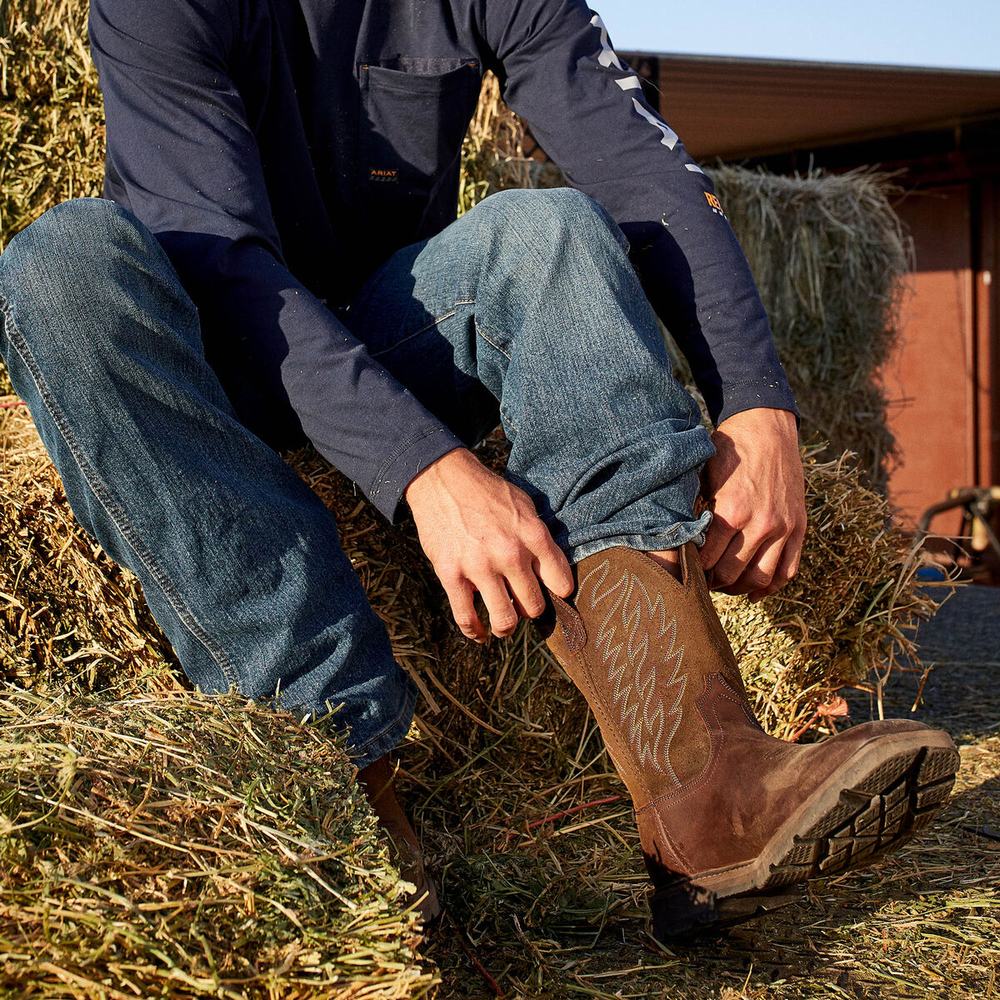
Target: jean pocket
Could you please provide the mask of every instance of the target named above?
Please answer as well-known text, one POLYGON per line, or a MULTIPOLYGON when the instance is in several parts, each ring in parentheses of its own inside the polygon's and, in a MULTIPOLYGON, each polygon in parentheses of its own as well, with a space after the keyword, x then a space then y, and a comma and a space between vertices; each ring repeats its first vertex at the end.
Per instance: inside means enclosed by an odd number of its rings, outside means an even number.
POLYGON ((462 141, 477 102, 481 83, 481 66, 476 60, 396 60, 394 66, 363 64, 358 68, 362 107, 359 119, 359 192, 366 224, 374 227, 397 248, 437 233, 456 217, 462 141))

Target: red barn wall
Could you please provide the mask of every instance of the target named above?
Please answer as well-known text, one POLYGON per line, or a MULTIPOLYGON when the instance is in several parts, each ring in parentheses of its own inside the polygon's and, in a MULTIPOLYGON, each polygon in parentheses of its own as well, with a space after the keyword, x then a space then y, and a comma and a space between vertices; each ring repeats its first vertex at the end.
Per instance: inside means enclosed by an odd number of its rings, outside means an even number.
POLYGON ((977 477, 976 441, 974 432, 976 368, 974 278, 970 185, 961 184, 913 192, 896 207, 914 239, 916 266, 907 279, 903 297, 899 341, 882 377, 891 402, 890 427, 896 437, 901 459, 890 480, 890 498, 912 524, 929 505, 942 499, 951 487, 973 485, 977 477))

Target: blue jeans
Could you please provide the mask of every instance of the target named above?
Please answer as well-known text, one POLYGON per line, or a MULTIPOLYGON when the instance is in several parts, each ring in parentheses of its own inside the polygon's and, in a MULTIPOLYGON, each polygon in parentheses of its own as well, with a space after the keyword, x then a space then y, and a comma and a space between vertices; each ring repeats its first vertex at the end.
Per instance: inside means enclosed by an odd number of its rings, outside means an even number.
MULTIPOLYGON (((342 548, 333 516, 277 452, 295 441, 267 441, 259 416, 235 411, 218 370, 207 361, 196 308, 156 238, 130 211, 105 198, 76 198, 57 204, 12 238, 0 259, 0 351, 60 475, 76 518, 113 558, 136 573, 150 608, 191 681, 210 693, 230 689, 319 717, 337 705, 358 767, 369 764, 403 740, 412 718, 417 689, 393 658, 389 640, 342 548)), ((612 545, 662 550, 703 538, 712 514, 693 515, 700 467, 714 450, 693 398, 675 379, 654 316, 628 259, 625 236, 596 202, 574 190, 496 193, 432 239, 399 250, 372 276, 340 317, 387 369, 471 446, 500 422, 512 444, 507 476, 530 494, 556 539, 573 561, 612 545)))

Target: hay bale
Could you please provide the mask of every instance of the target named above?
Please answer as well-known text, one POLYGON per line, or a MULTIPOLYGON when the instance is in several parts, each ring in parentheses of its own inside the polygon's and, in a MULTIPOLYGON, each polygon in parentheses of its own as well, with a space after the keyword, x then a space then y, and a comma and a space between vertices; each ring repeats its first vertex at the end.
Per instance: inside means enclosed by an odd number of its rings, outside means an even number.
MULTIPOLYGON (((103 103, 86 36, 88 0, 20 0, 16 3, 0 3, 0 251, 7 245, 8 239, 54 204, 75 197, 100 195, 103 175, 105 137, 103 103)), ((0 394, 12 392, 5 368, 0 361, 0 394)))
POLYGON ((426 996, 435 978, 419 959, 417 916, 400 904, 404 886, 374 834, 376 823, 344 751, 316 725, 304 727, 288 714, 261 708, 234 695, 211 697, 178 692, 114 701, 92 698, 50 700, 31 693, 9 690, 0 695, 0 743, 0 993, 22 997, 119 998, 140 996, 262 998, 348 997, 395 998, 426 996))
POLYGON ((16 4, 0 5, 0 250, 9 238, 50 206, 71 197, 99 195, 103 173, 104 145, 104 115, 97 74, 91 59, 86 36, 87 0, 21 0, 16 4))
POLYGON ((804 438, 827 442, 823 457, 834 458, 847 449, 856 452, 865 482, 883 492, 896 457, 895 442, 887 423, 889 401, 880 377, 898 337, 898 315, 903 277, 912 263, 912 246, 889 200, 896 191, 890 177, 870 170, 788 177, 721 166, 709 171, 749 261, 771 322, 778 350, 799 403, 804 438))

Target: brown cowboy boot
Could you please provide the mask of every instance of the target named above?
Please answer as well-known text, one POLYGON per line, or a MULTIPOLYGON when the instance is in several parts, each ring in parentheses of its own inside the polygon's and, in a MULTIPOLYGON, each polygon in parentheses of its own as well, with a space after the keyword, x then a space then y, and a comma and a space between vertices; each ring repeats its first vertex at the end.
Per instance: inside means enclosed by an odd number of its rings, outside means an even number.
POLYGON ((387 835, 390 858, 396 866, 403 881, 414 885, 414 890, 403 896, 404 905, 413 907, 419 914, 425 929, 429 929, 443 913, 434 882, 427 872, 419 840, 405 811, 396 794, 395 786, 394 765, 389 755, 385 755, 358 773, 358 780, 367 797, 382 831, 387 835))
POLYGON ((618 546, 584 558, 574 568, 578 585, 569 602, 550 594, 555 613, 544 627, 549 648, 584 695, 596 717, 609 752, 630 793, 636 813, 642 850, 654 887, 651 902, 654 934, 660 941, 748 919, 797 897, 788 895, 788 886, 867 864, 897 847, 926 824, 948 797, 960 759, 948 734, 909 720, 860 724, 818 744, 796 745, 766 735, 753 714, 735 657, 712 604, 695 544, 688 541, 680 553, 681 581, 644 552, 618 546))

